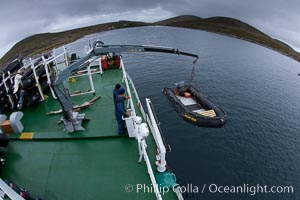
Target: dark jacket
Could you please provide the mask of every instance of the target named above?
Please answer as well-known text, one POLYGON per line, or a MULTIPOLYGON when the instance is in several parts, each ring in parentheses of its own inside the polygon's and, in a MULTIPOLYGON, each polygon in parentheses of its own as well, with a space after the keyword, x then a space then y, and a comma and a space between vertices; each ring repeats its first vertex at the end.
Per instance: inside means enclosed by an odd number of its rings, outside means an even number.
POLYGON ((116 103, 116 99, 118 96, 119 89, 116 89, 116 87, 113 91, 113 97, 114 105, 116 103))
POLYGON ((124 116, 126 112, 126 110, 124 104, 124 97, 119 95, 116 97, 115 104, 115 111, 118 116, 124 116))

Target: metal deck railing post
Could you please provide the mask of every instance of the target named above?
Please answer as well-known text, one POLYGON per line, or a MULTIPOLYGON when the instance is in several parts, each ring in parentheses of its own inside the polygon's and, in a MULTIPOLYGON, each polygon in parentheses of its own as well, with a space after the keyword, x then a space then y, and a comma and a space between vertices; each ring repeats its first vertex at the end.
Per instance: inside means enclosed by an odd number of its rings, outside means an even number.
MULTIPOLYGON (((6 81, 9 80, 11 81, 10 77, 10 73, 8 70, 8 75, 6 78, 4 72, 3 74, 3 83, 5 87, 7 94, 9 91, 9 87, 7 85, 6 81)), ((12 109, 14 106, 14 102, 11 96, 12 95, 8 95, 9 100, 11 104, 12 109)))
POLYGON ((42 65, 43 64, 37 64, 36 67, 32 61, 31 66, 31 68, 33 71, 34 76, 36 84, 35 84, 38 89, 39 92, 43 102, 44 98, 44 95, 42 91, 42 89, 39 83, 39 77, 37 76, 36 69, 42 65))
POLYGON ((53 98, 56 99, 58 98, 56 97, 54 92, 52 88, 51 81, 50 73, 48 68, 48 64, 49 64, 54 61, 55 61, 55 50, 52 58, 51 56, 48 60, 43 56, 42 55, 43 62, 44 60, 44 65, 47 78, 47 84, 48 84, 53 98))

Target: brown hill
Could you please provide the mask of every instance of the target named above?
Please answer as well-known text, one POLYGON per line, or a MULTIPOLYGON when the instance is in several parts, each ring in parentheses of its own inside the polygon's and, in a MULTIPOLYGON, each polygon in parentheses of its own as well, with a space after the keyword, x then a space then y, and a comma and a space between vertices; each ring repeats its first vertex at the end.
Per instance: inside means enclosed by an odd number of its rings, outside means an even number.
POLYGON ((236 19, 225 17, 221 17, 201 18, 193 16, 179 16, 155 23, 158 25, 188 28, 202 30, 226 35, 255 43, 266 47, 288 56, 300 62, 300 53, 297 52, 285 43, 279 40, 272 38, 266 34, 252 26, 241 21, 236 19))
POLYGON ((86 35, 104 31, 122 28, 144 26, 148 24, 142 22, 124 21, 119 22, 115 22, 102 24, 91 26, 70 30, 62 32, 52 33, 45 33, 33 35, 24 39, 20 41, 16 44, 1 58, 0 63, 0 69, 4 67, 9 61, 16 57, 16 55, 21 54, 24 56, 30 56, 43 53, 53 49, 54 48, 74 41, 86 35))

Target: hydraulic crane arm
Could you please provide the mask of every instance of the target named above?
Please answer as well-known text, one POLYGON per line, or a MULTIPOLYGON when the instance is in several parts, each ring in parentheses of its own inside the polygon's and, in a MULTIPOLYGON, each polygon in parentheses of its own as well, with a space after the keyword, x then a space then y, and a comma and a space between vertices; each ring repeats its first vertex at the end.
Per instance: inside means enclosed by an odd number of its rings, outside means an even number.
POLYGON ((189 56, 196 58, 193 62, 194 64, 198 59, 198 55, 186 52, 180 51, 176 48, 155 46, 145 45, 105 45, 102 41, 98 41, 93 44, 93 47, 86 56, 79 60, 60 72, 59 73, 53 83, 52 82, 53 89, 62 107, 63 115, 63 119, 65 126, 65 130, 68 132, 73 132, 76 130, 83 130, 80 124, 78 127, 78 121, 74 117, 74 113, 72 110, 73 107, 68 90, 63 87, 63 82, 72 75, 72 73, 83 68, 88 66, 90 63, 89 61, 92 57, 106 55, 110 53, 135 52, 151 52, 168 53, 189 56))
POLYGON ((94 50, 95 54, 106 54, 110 52, 118 53, 125 52, 152 52, 165 53, 183 55, 188 56, 196 58, 193 62, 194 63, 199 59, 198 55, 182 51, 181 52, 178 48, 166 47, 159 46, 145 45, 107 45, 101 44, 103 45, 97 45, 97 42, 94 46, 94 50))

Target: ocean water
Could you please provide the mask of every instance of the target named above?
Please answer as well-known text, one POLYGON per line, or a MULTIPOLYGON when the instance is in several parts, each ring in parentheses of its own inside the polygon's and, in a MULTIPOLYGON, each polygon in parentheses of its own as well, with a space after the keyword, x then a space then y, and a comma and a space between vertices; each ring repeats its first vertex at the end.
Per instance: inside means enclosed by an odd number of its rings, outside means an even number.
POLYGON ((292 200, 300 199, 300 78, 297 74, 300 70, 300 64, 293 60, 269 49, 244 41, 212 33, 195 30, 163 27, 143 27, 110 31, 86 37, 81 41, 99 39, 108 44, 147 44, 176 47, 183 51, 198 54, 200 58, 196 65, 193 83, 197 87, 214 102, 224 109, 228 117, 227 125, 219 129, 200 128, 184 122, 177 114, 161 92, 162 87, 173 87, 175 82, 189 79, 192 68, 192 58, 175 55, 151 53, 141 53, 123 54, 124 63, 130 75, 133 79, 141 99, 150 97, 160 122, 166 141, 172 146, 172 152, 167 154, 168 165, 176 174, 178 182, 182 185, 185 199, 217 200, 221 199, 236 200, 292 200), (289 191, 284 190, 284 186, 291 186, 289 191), (233 190, 238 187, 241 191, 233 190), (195 191, 188 191, 191 187, 195 191))

